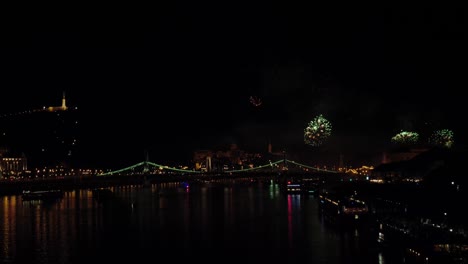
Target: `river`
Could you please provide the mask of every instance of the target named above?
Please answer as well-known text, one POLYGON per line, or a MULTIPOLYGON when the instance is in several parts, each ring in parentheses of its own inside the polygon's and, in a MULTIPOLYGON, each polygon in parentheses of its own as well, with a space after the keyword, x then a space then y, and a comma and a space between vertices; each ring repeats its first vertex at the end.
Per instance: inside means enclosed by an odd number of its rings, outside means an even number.
POLYGON ((382 250, 377 246, 375 233, 371 227, 341 227, 326 221, 319 212, 317 198, 312 195, 282 193, 277 183, 270 181, 245 181, 211 182, 191 183, 160 183, 149 186, 135 185, 111 187, 108 195, 99 197, 91 189, 67 190, 61 199, 54 201, 23 201, 20 195, 9 195, 0 197, 0 263, 114 263, 146 261, 157 262, 178 262, 193 261, 205 263, 370 263, 409 263, 402 255, 382 250))

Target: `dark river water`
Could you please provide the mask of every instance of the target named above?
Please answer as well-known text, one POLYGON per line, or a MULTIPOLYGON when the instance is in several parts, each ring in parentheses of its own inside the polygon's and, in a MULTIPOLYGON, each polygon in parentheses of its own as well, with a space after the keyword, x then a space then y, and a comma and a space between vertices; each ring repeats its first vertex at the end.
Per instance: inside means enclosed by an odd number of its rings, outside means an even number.
POLYGON ((0 263, 116 263, 130 262, 161 263, 165 262, 230 263, 405 263, 404 258, 394 252, 382 251, 376 244, 376 237, 371 227, 341 227, 325 220, 318 211, 318 199, 312 195, 284 194, 274 182, 205 182, 187 185, 182 183, 163 183, 150 186, 126 186, 112 187, 110 195, 100 198, 90 190, 65 191, 64 197, 54 202, 34 201, 23 201, 20 195, 0 197, 0 263))

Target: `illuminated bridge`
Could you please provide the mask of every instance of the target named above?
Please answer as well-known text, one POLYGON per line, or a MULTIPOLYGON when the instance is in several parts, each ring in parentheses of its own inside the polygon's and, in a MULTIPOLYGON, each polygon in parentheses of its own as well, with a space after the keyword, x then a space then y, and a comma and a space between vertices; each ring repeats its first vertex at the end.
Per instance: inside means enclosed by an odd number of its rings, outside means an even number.
POLYGON ((243 176, 248 175, 272 173, 276 174, 280 173, 301 174, 315 174, 319 173, 324 174, 336 174, 340 172, 332 170, 321 169, 286 159, 281 159, 276 161, 270 161, 266 164, 239 169, 206 172, 188 169, 186 168, 179 168, 158 164, 148 161, 143 161, 133 165, 119 169, 98 174, 97 176, 108 176, 125 175, 129 176, 134 175, 216 175, 220 176, 224 175, 228 175, 232 176, 239 175, 243 176))
POLYGON ((120 185, 136 185, 166 182, 176 182, 206 180, 223 180, 239 179, 252 180, 253 178, 260 179, 270 179, 301 178, 328 179, 334 181, 351 177, 348 175, 337 171, 321 169, 311 166, 286 159, 281 159, 276 161, 270 161, 263 165, 231 170, 226 170, 219 172, 205 172, 187 169, 188 168, 178 168, 154 163, 147 160, 127 167, 91 176, 82 175, 77 177, 53 178, 34 181, 6 181, 0 182, 0 194, 5 193, 20 193, 25 189, 57 189, 68 190, 88 188, 96 188, 120 185))
POLYGON ((245 168, 219 171, 215 170, 206 172, 202 171, 179 167, 172 167, 151 162, 147 160, 119 169, 98 174, 89 179, 99 185, 109 185, 142 184, 146 185, 163 182, 202 181, 211 181, 241 179, 250 181, 255 180, 277 180, 281 181, 294 178, 301 179, 307 178, 317 180, 326 180, 328 182, 338 182, 350 180, 351 176, 345 173, 332 170, 322 169, 304 164, 291 160, 283 158, 275 161, 267 161, 265 164, 256 166, 249 166, 245 168))

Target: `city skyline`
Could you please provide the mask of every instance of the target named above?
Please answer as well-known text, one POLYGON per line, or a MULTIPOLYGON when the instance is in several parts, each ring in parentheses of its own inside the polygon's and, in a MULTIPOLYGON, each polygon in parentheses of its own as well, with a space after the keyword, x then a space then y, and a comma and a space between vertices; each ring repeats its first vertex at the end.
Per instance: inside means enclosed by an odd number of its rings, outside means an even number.
POLYGON ((277 151, 299 152, 313 159, 329 155, 338 161, 340 152, 351 159, 366 160, 392 147, 391 138, 401 131, 416 131, 425 141, 434 130, 449 129, 454 131, 455 146, 465 146, 466 130, 460 116, 464 101, 461 87, 465 86, 466 32, 457 12, 431 9, 416 11, 387 9, 372 13, 361 11, 350 13, 340 10, 313 11, 309 14, 299 9, 249 14, 239 21, 232 12, 223 17, 214 16, 220 23, 212 24, 208 16, 202 18, 185 9, 162 21, 157 30, 144 32, 122 31, 118 32, 48 32, 16 33, 10 46, 1 49, 3 72, 4 99, 0 107, 0 114, 59 105, 65 91, 68 107, 77 106, 80 113, 80 146, 83 158, 95 164, 100 159, 118 163, 144 159, 145 150, 157 162, 188 161, 195 150, 225 148, 232 144, 249 151, 267 151, 269 141, 277 151), (331 135, 320 147, 309 146, 304 143, 304 131, 309 121, 322 114, 332 125, 331 135), (252 103, 251 97, 261 101, 252 103))

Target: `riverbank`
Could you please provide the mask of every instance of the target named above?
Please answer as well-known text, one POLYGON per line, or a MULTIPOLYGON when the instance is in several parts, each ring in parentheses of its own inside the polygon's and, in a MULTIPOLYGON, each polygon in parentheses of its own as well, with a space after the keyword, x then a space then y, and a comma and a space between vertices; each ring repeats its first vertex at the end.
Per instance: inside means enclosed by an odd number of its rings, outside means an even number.
POLYGON ((335 191, 346 193, 355 192, 366 200, 378 231, 376 237, 382 247, 386 248, 389 244, 391 248, 400 247, 411 258, 419 259, 423 263, 468 263, 468 219, 464 213, 462 201, 467 201, 467 193, 462 190, 452 190, 448 188, 436 188, 422 184, 414 183, 372 184, 367 182, 351 183, 346 183, 336 186, 335 191))
POLYGON ((26 190, 49 190, 58 189, 66 191, 66 190, 96 188, 124 185, 138 185, 148 183, 152 183, 176 181, 181 181, 189 179, 194 176, 164 175, 153 175, 149 176, 143 175, 137 175, 133 176, 94 176, 80 177, 58 178, 53 178, 35 179, 15 181, 5 180, 0 180, 0 195, 10 195, 19 194, 26 190))

